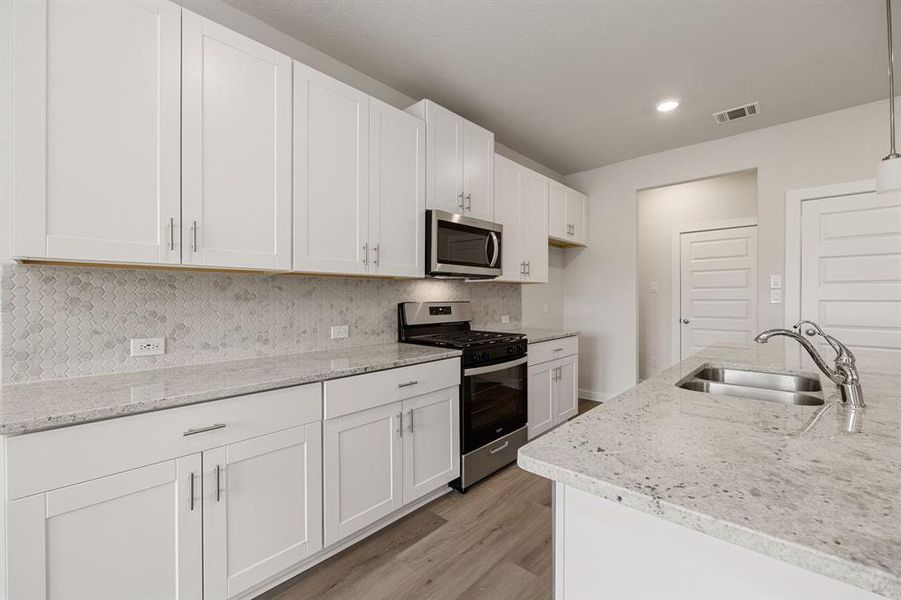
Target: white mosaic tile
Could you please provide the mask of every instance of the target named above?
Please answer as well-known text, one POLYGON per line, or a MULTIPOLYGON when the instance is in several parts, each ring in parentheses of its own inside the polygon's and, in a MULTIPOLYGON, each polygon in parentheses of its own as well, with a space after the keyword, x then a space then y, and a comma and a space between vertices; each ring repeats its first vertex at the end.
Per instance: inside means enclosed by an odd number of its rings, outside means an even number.
POLYGON ((521 294, 519 285, 433 280, 380 280, 308 276, 20 265, 4 264, 0 284, 0 359, 3 383, 11 383, 118 372, 383 343, 396 340, 396 305, 403 301, 473 300, 475 322, 500 325, 500 315, 510 315, 514 324, 521 320, 521 294), (156 357, 129 357, 129 339, 135 337, 166 337, 167 354, 156 357), (330 340, 331 325, 349 325, 348 339, 330 340))

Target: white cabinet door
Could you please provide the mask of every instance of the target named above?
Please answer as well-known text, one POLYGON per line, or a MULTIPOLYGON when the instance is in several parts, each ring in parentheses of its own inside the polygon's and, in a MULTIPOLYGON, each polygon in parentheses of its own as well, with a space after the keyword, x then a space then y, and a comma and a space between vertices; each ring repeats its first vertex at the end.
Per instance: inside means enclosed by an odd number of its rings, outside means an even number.
POLYGON ((427 204, 428 208, 463 214, 465 211, 463 183, 464 157, 464 121, 461 117, 428 100, 425 104, 425 119, 427 123, 427 204))
POLYGON ((586 221, 587 217, 586 211, 587 197, 583 194, 575 190, 567 189, 566 194, 566 208, 567 222, 569 226, 569 232, 567 239, 574 243, 584 245, 587 241, 587 225, 586 221))
POLYGON ((288 57, 189 11, 183 11, 183 95, 182 100, 183 202, 184 264, 275 270, 290 270, 291 230, 291 62, 288 57))
POLYGON ((523 180, 521 168, 515 163, 501 156, 497 156, 495 162, 495 220, 504 227, 502 234, 501 254, 502 275, 494 281, 521 282, 525 276, 522 217, 522 194, 523 180))
POLYGON ((526 280, 535 283, 547 283, 549 271, 548 240, 548 178, 531 170, 523 169, 522 178, 522 224, 521 228, 523 258, 526 263, 526 280))
POLYGON ((529 440, 552 428, 556 423, 557 412, 554 403, 555 389, 554 373, 554 362, 546 362, 536 365, 529 365, 528 370, 528 434, 529 440))
POLYGON ((369 97, 362 92, 299 63, 294 62, 294 271, 346 274, 367 273, 370 255, 369 242, 369 97))
POLYGON ((568 238, 567 232, 566 205, 566 187, 554 181, 549 181, 549 188, 548 213, 548 236, 563 240, 568 238))
POLYGON ((200 477, 201 458, 198 453, 13 501, 8 504, 8 546, 16 550, 8 554, 9 598, 118 600, 123 598, 155 600, 161 598, 200 599, 202 595, 202 533, 200 477))
POLYGON ((371 273, 386 276, 420 278, 424 276, 425 212, 425 123, 418 118, 375 99, 370 98, 370 243, 372 247, 371 273))
POLYGON ((322 548, 321 471, 321 422, 316 422, 243 441, 203 453, 204 557, 204 597, 208 600, 236 597, 307 558, 322 548))
POLYGON ((556 380, 554 389, 555 397, 554 405, 556 409, 556 423, 561 423, 578 414, 578 357, 574 355, 557 360, 553 364, 556 371, 556 380))
POLYGON ((446 485, 460 474, 459 387, 452 387, 406 400, 403 404, 403 466, 403 500, 405 504, 446 485))
POLYGON ((151 263, 178 263, 180 259, 179 213, 180 65, 181 14, 177 5, 166 1, 124 2, 17 0, 13 9, 15 46, 13 115, 15 132, 12 250, 15 257, 108 262, 151 263))
POLYGON ((403 504, 401 428, 402 402, 395 402, 324 422, 323 459, 324 503, 324 538, 326 547, 377 521, 400 508, 403 504))
POLYGON ((494 222, 495 215, 494 194, 494 133, 465 120, 463 127, 464 148, 463 169, 463 185, 465 209, 465 215, 494 222))

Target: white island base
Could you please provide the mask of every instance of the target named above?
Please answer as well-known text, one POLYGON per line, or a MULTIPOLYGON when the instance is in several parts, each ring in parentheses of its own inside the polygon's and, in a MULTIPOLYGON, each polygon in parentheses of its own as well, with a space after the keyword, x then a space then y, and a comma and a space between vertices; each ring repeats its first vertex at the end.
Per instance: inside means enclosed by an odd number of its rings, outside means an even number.
POLYGON ((681 600, 725 599, 812 600, 879 600, 883 597, 848 584, 716 538, 575 488, 554 482, 554 580, 556 600, 654 599, 681 600))

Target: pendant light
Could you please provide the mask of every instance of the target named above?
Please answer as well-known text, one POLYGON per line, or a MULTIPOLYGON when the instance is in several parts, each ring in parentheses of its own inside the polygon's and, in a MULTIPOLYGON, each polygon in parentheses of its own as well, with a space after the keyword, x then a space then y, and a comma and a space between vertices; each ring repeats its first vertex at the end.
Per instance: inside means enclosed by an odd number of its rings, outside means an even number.
POLYGON ((877 191, 881 193, 901 189, 901 157, 896 150, 895 120, 894 115, 895 102, 893 68, 892 31, 891 0, 886 0, 888 56, 890 126, 890 153, 882 159, 877 171, 877 191))

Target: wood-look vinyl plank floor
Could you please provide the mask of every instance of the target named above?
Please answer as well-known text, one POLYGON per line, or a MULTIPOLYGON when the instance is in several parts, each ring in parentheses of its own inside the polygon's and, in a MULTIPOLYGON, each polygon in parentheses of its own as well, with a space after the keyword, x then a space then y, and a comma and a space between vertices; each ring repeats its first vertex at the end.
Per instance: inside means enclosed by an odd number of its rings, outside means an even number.
MULTIPOLYGON (((548 600, 552 597, 551 482, 519 469, 514 463, 464 493, 451 492, 261 596, 257 600, 414 600, 548 600)), ((579 414, 597 406, 595 402, 580 400, 579 414)))

